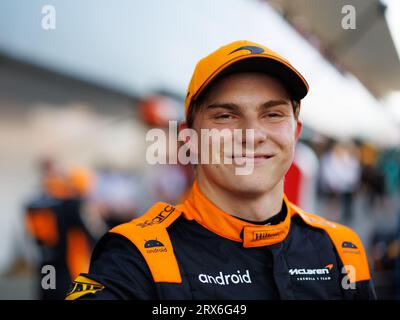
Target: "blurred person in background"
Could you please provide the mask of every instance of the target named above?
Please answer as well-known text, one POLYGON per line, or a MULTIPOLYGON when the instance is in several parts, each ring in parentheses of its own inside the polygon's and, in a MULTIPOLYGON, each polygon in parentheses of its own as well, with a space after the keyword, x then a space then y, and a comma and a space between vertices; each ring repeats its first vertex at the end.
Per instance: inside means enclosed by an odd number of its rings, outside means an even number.
POLYGON ((353 216, 353 203, 354 197, 360 186, 361 170, 357 149, 353 143, 342 143, 338 142, 331 147, 321 158, 321 187, 324 193, 328 196, 331 207, 329 211, 332 212, 338 212, 336 203, 340 203, 341 207, 341 220, 345 223, 349 223, 353 216))
POLYGON ((88 270, 92 248, 94 240, 83 219, 82 214, 85 199, 93 183, 93 178, 87 169, 74 169, 65 174, 57 167, 51 159, 45 159, 40 162, 41 186, 39 193, 26 205, 26 225, 28 233, 34 240, 39 250, 39 255, 36 267, 37 277, 37 290, 38 298, 44 300, 63 299, 69 282, 77 276, 83 270, 88 270), (55 268, 55 289, 44 288, 42 284, 42 268, 49 265, 55 268))
POLYGON ((391 228, 382 228, 376 227, 373 232, 371 242, 371 254, 374 277, 374 282, 376 287, 376 291, 380 298, 385 299, 392 299, 399 296, 399 277, 400 241, 399 237, 400 233, 400 220, 397 215, 396 225, 391 228))
POLYGON ((390 199, 398 195, 399 190, 400 170, 400 163, 399 150, 391 149, 387 149, 382 152, 378 160, 377 166, 384 178, 385 195, 390 199))
POLYGON ((371 237, 371 245, 372 259, 376 285, 376 289, 380 296, 385 299, 391 299, 399 296, 399 280, 400 238, 400 209, 398 206, 399 186, 399 165, 398 150, 388 149, 377 152, 372 166, 368 168, 370 182, 375 188, 374 201, 370 202, 371 206, 365 210, 374 212, 374 220, 373 229, 371 237))
POLYGON ((397 220, 396 241, 396 249, 397 249, 395 261, 395 282, 396 288, 395 290, 397 299, 400 300, 400 207, 397 211, 397 220))
POLYGON ((371 214, 375 212, 377 208, 384 208, 385 182, 383 173, 378 169, 378 151, 370 144, 366 143, 362 143, 360 147, 360 157, 362 169, 361 178, 361 182, 362 190, 365 195, 365 201, 364 212, 371 214))

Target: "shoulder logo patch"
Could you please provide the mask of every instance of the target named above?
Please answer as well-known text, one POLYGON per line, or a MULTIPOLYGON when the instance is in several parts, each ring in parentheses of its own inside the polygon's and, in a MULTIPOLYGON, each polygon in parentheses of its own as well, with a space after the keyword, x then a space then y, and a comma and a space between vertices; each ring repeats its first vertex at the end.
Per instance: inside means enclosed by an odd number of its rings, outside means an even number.
POLYGON ((349 241, 343 241, 342 244, 342 248, 345 248, 358 249, 358 247, 356 245, 349 241))
POLYGON ((154 240, 145 240, 145 244, 144 247, 147 248, 160 247, 164 247, 164 244, 159 241, 156 239, 154 240))
POLYGON ((101 284, 95 281, 90 279, 83 276, 78 276, 73 282, 67 294, 66 299, 67 300, 75 300, 85 295, 89 294, 93 294, 104 289, 105 287, 101 284))
POLYGON ((137 224, 136 226, 143 228, 151 226, 155 224, 159 224, 163 222, 166 219, 175 211, 175 207, 168 205, 166 205, 159 213, 157 216, 150 220, 146 220, 142 222, 137 224))
POLYGON ((145 251, 149 254, 153 253, 166 252, 168 251, 164 244, 156 239, 154 240, 145 240, 144 248, 148 249, 145 251))
POLYGON ((360 254, 361 253, 357 246, 353 243, 349 241, 343 241, 341 245, 344 253, 356 254, 360 254))

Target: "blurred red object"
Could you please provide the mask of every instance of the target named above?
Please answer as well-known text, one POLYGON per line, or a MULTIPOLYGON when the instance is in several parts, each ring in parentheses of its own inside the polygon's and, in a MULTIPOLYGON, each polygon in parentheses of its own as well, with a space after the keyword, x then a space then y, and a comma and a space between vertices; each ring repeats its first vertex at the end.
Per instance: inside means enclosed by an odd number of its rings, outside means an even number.
POLYGON ((152 95, 144 98, 140 101, 138 106, 139 112, 141 118, 147 125, 157 127, 168 127, 168 122, 174 120, 178 120, 179 116, 179 106, 177 102, 171 98, 165 96, 159 95, 152 95))

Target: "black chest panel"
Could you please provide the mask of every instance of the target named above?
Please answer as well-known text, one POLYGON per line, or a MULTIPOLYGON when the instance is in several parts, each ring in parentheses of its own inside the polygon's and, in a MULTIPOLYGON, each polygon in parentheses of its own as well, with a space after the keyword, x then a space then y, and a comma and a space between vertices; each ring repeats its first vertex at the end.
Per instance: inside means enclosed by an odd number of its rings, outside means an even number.
POLYGON ((161 299, 306 299, 343 299, 342 292, 340 287, 342 266, 338 258, 334 247, 325 231, 307 226, 297 217, 293 217, 289 234, 283 242, 274 245, 251 248, 244 248, 242 243, 224 238, 211 232, 195 222, 180 218, 171 225, 168 230, 181 273, 183 283, 179 285, 160 283, 156 284, 158 293, 161 299))

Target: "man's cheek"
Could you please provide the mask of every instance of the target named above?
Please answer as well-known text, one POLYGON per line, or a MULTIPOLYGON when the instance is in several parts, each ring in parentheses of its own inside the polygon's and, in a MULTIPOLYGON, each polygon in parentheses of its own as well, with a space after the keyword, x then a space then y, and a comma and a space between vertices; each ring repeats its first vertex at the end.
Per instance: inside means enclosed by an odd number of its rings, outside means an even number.
POLYGON ((291 133, 293 132, 290 128, 286 128, 275 132, 275 133, 270 135, 271 140, 275 141, 278 146, 282 149, 290 149, 295 143, 295 135, 291 133))

